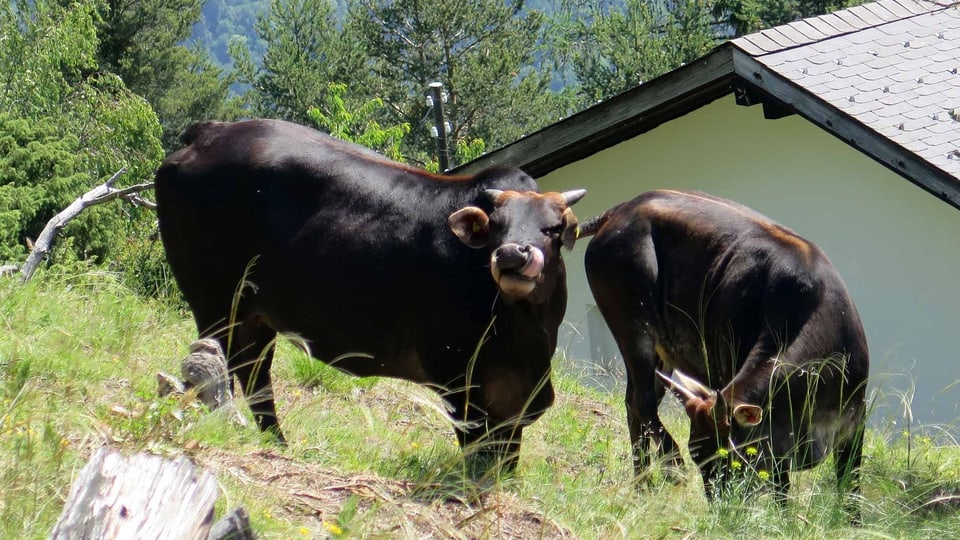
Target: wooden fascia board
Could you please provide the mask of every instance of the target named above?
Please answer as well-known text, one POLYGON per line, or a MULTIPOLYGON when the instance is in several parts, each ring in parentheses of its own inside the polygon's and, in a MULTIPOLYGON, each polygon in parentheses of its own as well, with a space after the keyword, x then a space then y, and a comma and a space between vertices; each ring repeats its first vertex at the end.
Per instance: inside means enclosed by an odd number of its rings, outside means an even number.
POLYGON ((733 74, 732 47, 726 43, 700 59, 627 91, 452 170, 450 174, 471 174, 493 165, 508 165, 520 167, 533 177, 540 177, 560 167, 582 159, 654 128, 665 122, 688 113, 732 91, 733 74))
POLYGON ((956 208, 960 209, 960 184, 950 175, 932 165, 917 155, 874 131, 769 69, 747 53, 734 48, 733 54, 734 70, 740 78, 791 107, 808 120, 881 164, 956 208))

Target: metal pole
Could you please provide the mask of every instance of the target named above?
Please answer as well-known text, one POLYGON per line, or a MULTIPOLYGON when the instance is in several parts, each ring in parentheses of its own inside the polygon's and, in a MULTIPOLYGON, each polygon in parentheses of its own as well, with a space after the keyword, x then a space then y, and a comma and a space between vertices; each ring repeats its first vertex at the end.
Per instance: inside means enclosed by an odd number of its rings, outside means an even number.
POLYGON ((432 94, 432 98, 434 106, 434 120, 437 133, 437 150, 440 172, 445 171, 450 168, 446 125, 444 113, 443 84, 440 82, 432 82, 428 84, 432 94))

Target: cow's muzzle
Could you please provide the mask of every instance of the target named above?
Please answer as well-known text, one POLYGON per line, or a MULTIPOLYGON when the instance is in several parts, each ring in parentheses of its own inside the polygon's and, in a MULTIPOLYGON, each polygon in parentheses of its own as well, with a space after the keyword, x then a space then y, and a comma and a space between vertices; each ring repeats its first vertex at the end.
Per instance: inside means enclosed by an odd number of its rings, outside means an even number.
POLYGON ((524 297, 532 293, 541 278, 544 265, 544 253, 538 248, 530 245, 510 244, 504 244, 494 251, 491 256, 491 273, 500 290, 504 294, 515 297, 524 297))

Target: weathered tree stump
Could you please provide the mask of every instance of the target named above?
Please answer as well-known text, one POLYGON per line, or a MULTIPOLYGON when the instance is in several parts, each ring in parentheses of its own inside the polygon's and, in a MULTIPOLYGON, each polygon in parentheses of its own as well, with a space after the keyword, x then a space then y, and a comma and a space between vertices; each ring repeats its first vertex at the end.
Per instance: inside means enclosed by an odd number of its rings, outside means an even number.
POLYGON ((256 536, 252 530, 247 512, 242 508, 237 508, 217 522, 211 528, 208 540, 256 540, 256 536))
POLYGON ((127 458, 114 449, 100 448, 83 468, 73 485, 61 516, 50 536, 50 540, 121 540, 126 539, 163 540, 257 540, 244 508, 236 508, 213 525, 214 505, 220 491, 211 473, 197 471, 185 456, 172 460, 143 453, 127 458))
POLYGON ((126 458, 116 450, 101 448, 81 471, 71 490, 63 511, 51 535, 50 539, 188 539, 207 540, 214 516, 214 503, 220 493, 215 478, 210 473, 197 471, 188 459, 181 457, 171 461, 158 456, 139 454, 126 458))
POLYGON ((194 389, 197 396, 211 411, 223 408, 232 420, 242 425, 246 425, 246 420, 236 408, 230 388, 230 376, 227 369, 225 357, 219 344, 216 340, 205 338, 194 341, 190 346, 190 354, 181 360, 181 374, 183 380, 162 372, 158 373, 158 393, 162 397, 172 394, 180 394, 194 389))

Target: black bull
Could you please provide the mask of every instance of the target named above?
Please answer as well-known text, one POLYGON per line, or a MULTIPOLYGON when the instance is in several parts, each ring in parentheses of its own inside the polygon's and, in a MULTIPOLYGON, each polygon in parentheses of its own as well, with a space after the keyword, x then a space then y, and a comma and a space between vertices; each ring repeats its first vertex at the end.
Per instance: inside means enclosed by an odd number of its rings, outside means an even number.
POLYGON ((584 224, 581 236, 595 234, 585 253, 586 274, 596 302, 621 351, 627 374, 626 407, 636 472, 642 475, 649 464, 649 445, 678 465, 677 446, 658 418, 658 406, 667 385, 679 396, 691 421, 689 451, 700 468, 708 494, 725 485, 734 460, 769 479, 781 498, 789 486, 788 469, 813 467, 834 450, 838 480, 845 489, 855 489, 862 453, 868 351, 859 315, 840 277, 821 249, 787 229, 737 203, 699 193, 662 190, 646 193, 584 224))
POLYGON ((270 369, 277 332, 301 337, 312 355, 352 374, 397 377, 426 385, 438 391, 450 406, 461 446, 484 440, 478 450, 515 465, 523 427, 539 417, 553 402, 550 365, 567 299, 561 247, 573 248, 578 223, 569 207, 583 196, 584 191, 539 194, 534 180, 515 168, 495 168, 471 177, 446 177, 396 163, 379 155, 305 127, 279 121, 257 120, 232 123, 205 122, 188 128, 181 138, 188 145, 167 158, 155 176, 160 233, 172 271, 193 313, 199 334, 219 340, 247 397, 259 427, 281 436, 272 393, 270 369))

